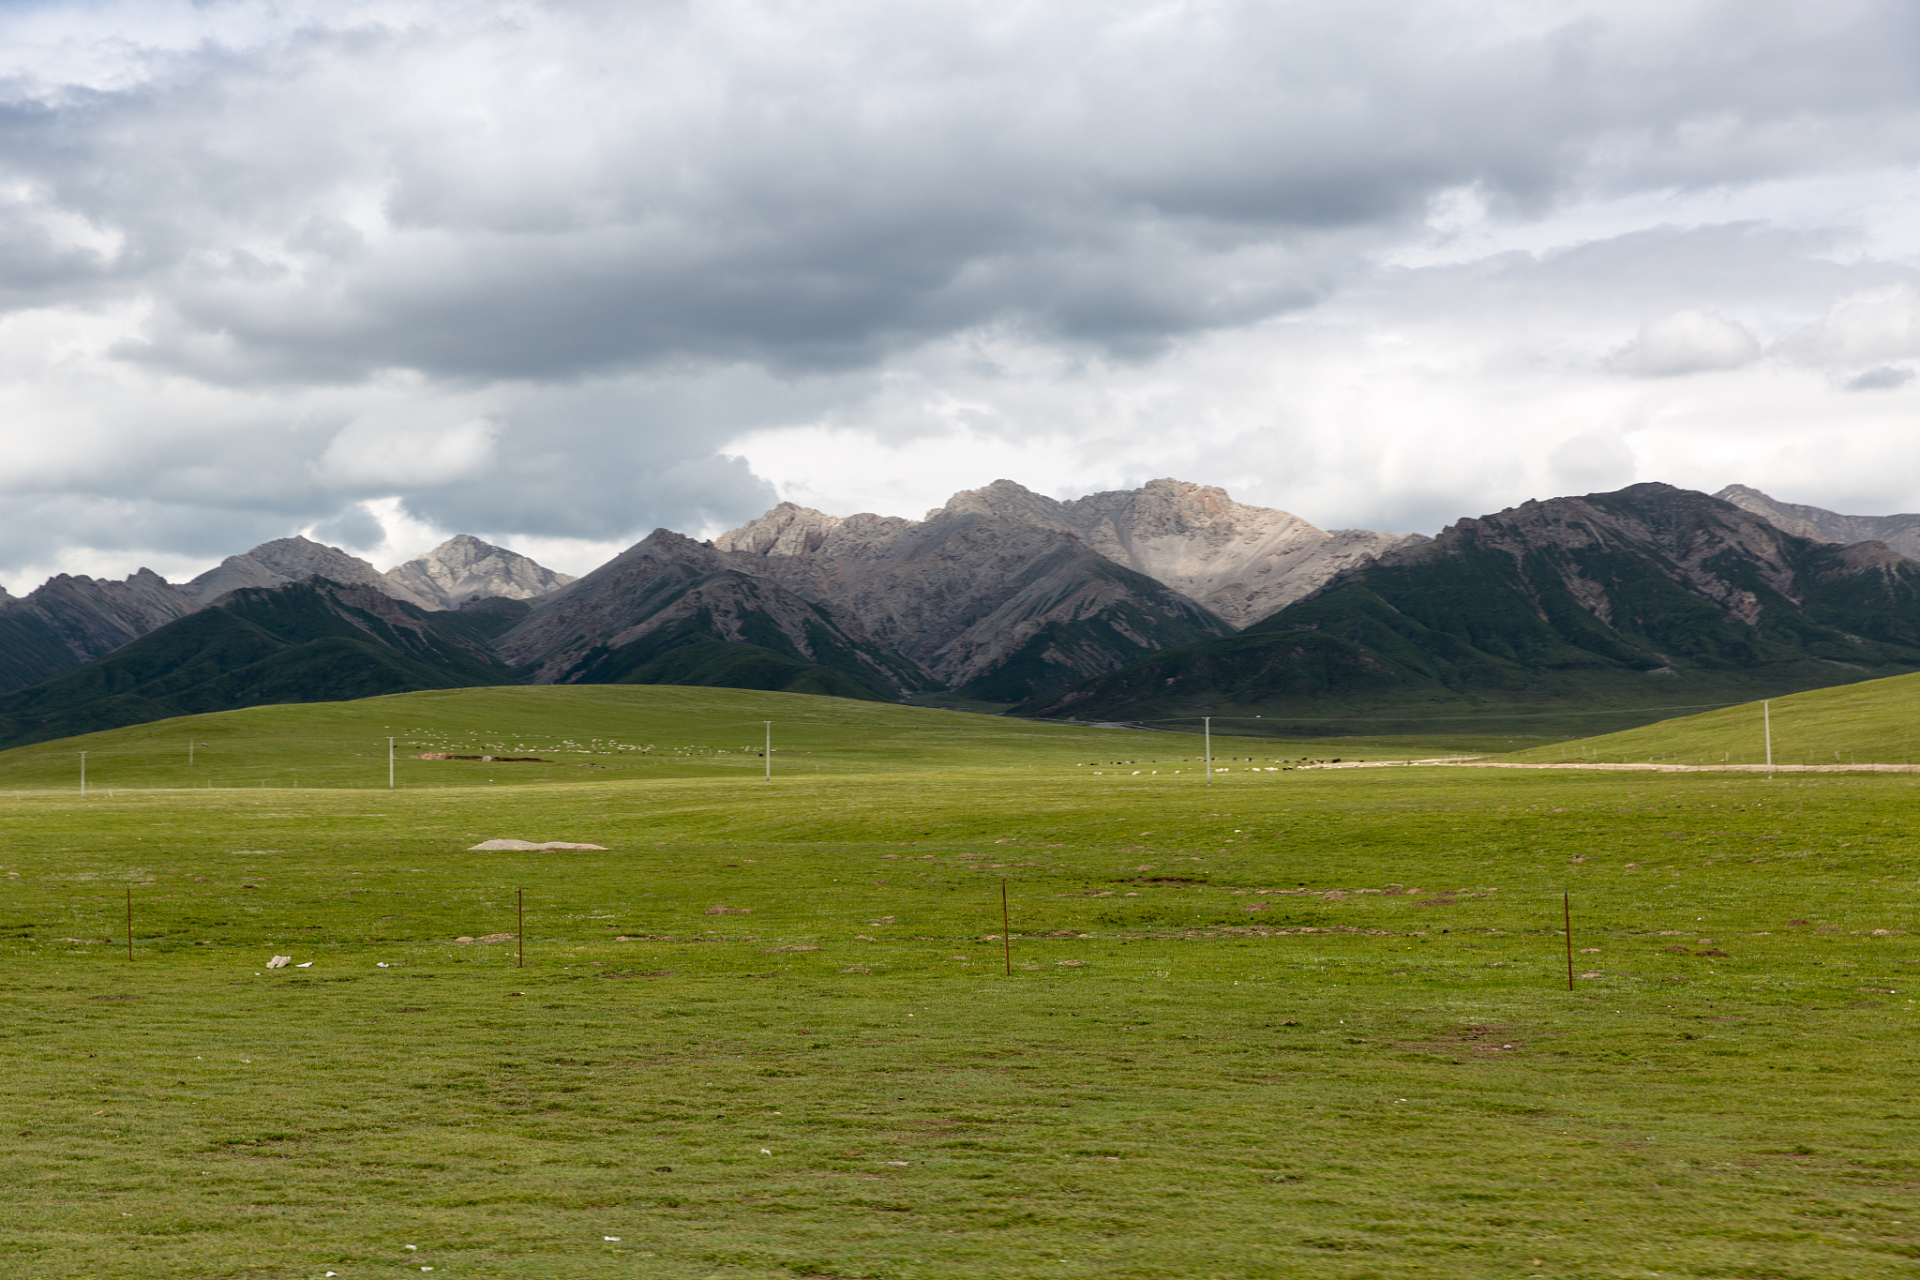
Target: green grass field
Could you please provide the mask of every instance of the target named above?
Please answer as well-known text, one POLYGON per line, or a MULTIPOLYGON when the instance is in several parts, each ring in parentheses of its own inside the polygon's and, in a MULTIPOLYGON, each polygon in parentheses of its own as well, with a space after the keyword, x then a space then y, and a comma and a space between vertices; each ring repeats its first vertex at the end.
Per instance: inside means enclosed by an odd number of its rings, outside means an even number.
POLYGON ((1626 763, 1652 761, 1699 765, 1727 763, 1752 765, 1765 763, 1769 720, 1774 763, 1785 765, 1907 764, 1920 762, 1920 674, 1894 677, 1773 698, 1763 720, 1762 703, 1753 702, 1578 741, 1514 750, 1510 758, 1538 762, 1589 760, 1626 763))
MULTIPOLYGON (((8 1277, 749 1277, 1863 1277, 1912 1275, 1920 1250, 1912 782, 1906 775, 1677 775, 1434 769, 1278 772, 1276 744, 1215 740, 1227 768, 1206 788, 1192 739, 1028 724, 912 708, 708 689, 490 690, 251 710, 0 754, 0 979, 8 1277), (403 761, 398 792, 385 790, 385 733, 423 750, 490 747, 556 764, 403 761), (599 843, 605 852, 469 853, 492 836, 599 843), (1561 890, 1572 891, 1577 975, 1568 991, 1561 890), (763 719, 775 720, 774 781, 754 751, 763 719), (1013 925, 1011 976, 999 939, 1003 881, 1013 925), (511 936, 525 889, 527 965, 517 963, 511 936), (82 748, 93 772, 83 801, 71 775, 82 748)), ((1398 759, 1434 744, 1342 743, 1311 752, 1398 759)))

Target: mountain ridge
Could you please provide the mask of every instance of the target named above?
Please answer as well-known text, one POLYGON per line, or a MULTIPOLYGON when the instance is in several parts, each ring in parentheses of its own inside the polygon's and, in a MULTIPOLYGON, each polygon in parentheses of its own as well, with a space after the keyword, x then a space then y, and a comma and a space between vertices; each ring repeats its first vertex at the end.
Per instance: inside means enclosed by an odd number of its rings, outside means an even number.
POLYGON ((1920 514, 1910 513, 1876 517, 1845 515, 1809 505, 1782 502, 1748 485, 1729 485, 1713 496, 1757 515, 1785 531, 1813 540, 1855 544, 1877 540, 1910 559, 1920 560, 1920 514))
MULTIPOLYGON (((175 584, 144 567, 122 581, 60 574, 21 598, 0 591, 0 693, 31 686, 97 660, 128 643, 242 588, 269 589, 319 576, 338 583, 363 586, 430 611, 456 608, 480 595, 512 595, 542 576, 570 581, 524 557, 462 534, 386 574, 342 550, 298 536, 273 540, 226 560, 185 583, 175 584), (444 603, 394 573, 451 551, 442 575, 453 577, 453 564, 466 565, 462 600, 444 603), (490 559, 501 562, 498 571, 486 567, 490 559)), ((425 584, 438 590, 438 578, 422 566, 425 584)))
POLYGON ((422 609, 363 583, 342 584, 315 576, 297 583, 237 588, 84 666, 0 697, 0 744, 10 746, 182 715, 268 703, 334 700, 416 690, 513 683, 513 676, 488 654, 471 617, 422 609))
POLYGON ((1165 651, 1054 700, 1019 708, 1026 714, 1109 718, 1209 706, 1246 705, 1300 713, 1303 708, 1546 702, 1583 698, 1629 702, 1672 701, 1681 688, 1811 687, 1920 667, 1920 565, 1875 542, 1844 546, 1800 538, 1737 506, 1703 494, 1652 482, 1609 493, 1536 501, 1451 525, 1430 542, 1399 550, 1330 580, 1323 588, 1227 640, 1165 651))

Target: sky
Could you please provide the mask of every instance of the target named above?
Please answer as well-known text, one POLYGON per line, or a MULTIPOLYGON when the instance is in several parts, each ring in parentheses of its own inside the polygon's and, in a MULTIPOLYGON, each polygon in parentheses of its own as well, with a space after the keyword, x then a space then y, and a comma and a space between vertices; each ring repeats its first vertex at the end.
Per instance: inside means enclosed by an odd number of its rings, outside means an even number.
POLYGON ((1005 478, 1062 499, 1176 476, 1331 527, 1423 532, 1528 500, 1657 480, 1711 492, 1731 482, 1856 515, 1920 511, 1920 9, 1907 0, 1420 1, 706 0, 0 1, 0 583, 18 595, 59 571, 120 577, 144 565, 178 581, 267 539, 303 533, 388 566, 466 531, 580 574, 659 526, 708 537, 782 502, 918 517, 957 491, 1005 478))

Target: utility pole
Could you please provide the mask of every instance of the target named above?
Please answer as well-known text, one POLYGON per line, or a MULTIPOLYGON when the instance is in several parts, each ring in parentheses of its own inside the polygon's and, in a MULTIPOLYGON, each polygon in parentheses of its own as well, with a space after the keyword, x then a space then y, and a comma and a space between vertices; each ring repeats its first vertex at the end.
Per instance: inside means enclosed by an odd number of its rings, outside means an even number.
POLYGON ((1766 750, 1766 760, 1769 782, 1773 780, 1773 758, 1771 746, 1770 721, 1770 700, 1763 700, 1763 731, 1765 736, 1766 750))
POLYGON ((766 780, 771 781, 771 722, 763 722, 766 732, 764 754, 766 780))
POLYGON ((1211 785, 1210 717, 1203 717, 1204 749, 1206 781, 1207 786, 1211 785))
POLYGON ((83 751, 79 753, 80 757, 80 794, 83 799, 86 795, 86 760, 87 752, 83 751))
POLYGON ((394 738, 389 735, 389 787, 390 791, 395 789, 395 771, 394 738))

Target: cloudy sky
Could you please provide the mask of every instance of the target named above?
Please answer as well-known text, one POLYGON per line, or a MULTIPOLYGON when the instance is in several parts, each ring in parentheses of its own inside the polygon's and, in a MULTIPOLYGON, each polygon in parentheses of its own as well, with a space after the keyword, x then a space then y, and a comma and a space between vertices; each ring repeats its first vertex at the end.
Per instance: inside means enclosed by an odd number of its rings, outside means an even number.
POLYGON ((387 566, 457 531, 476 532, 578 573, 657 526, 713 533, 787 498, 825 511, 916 514, 1002 476, 1062 498, 1176 475, 1331 526, 1423 531, 1524 500, 1654 479, 1711 490, 1731 482, 1858 514, 1920 509, 1920 10, 1908 0, 1167 2, 826 0, 0 2, 0 583, 20 593, 53 572, 190 574, 267 538, 307 531, 387 566))

